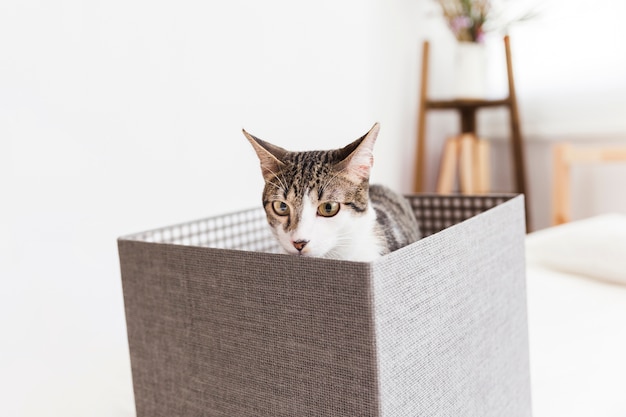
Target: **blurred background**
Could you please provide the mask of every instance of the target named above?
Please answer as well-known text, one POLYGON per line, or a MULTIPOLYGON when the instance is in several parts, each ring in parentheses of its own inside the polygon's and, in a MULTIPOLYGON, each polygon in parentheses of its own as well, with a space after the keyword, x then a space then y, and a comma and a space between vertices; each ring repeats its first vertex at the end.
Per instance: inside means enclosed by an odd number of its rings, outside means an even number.
MULTIPOLYGON (((436 0, 321 0, 316 2, 231 0, 227 2, 119 0, 20 0, 0 3, 0 416, 117 416, 134 415, 116 238, 126 234, 259 205, 262 183, 257 157, 241 133, 241 128, 291 150, 340 148, 362 135, 377 121, 381 124, 372 179, 407 193, 413 190, 422 41, 431 41, 430 93, 441 98, 452 95, 455 40, 436 0)), ((580 143, 625 143, 626 137, 626 55, 624 51, 626 2, 611 0, 552 0, 542 3, 538 16, 509 28, 526 161, 534 231, 550 225, 552 146, 561 141, 580 143)), ((572 215, 577 218, 626 209, 625 168, 612 166, 580 169, 573 174, 572 215)), ((480 135, 491 142, 492 182, 495 192, 512 190, 507 113, 498 109, 480 113, 480 135)), ((429 114, 427 186, 433 191, 443 140, 459 130, 456 114, 429 114)), ((501 32, 486 33, 484 43, 488 53, 488 94, 494 98, 506 94, 506 72, 501 32)), ((508 0, 503 5, 534 8, 539 2, 508 0)))

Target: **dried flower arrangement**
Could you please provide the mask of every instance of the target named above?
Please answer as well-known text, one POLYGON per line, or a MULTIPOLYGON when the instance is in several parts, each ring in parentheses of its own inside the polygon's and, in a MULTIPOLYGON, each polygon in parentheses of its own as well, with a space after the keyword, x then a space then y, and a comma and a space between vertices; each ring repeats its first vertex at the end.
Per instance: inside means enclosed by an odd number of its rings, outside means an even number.
POLYGON ((486 32, 498 30, 506 31, 511 24, 531 19, 536 16, 537 13, 533 11, 528 11, 515 18, 505 18, 502 5, 490 0, 436 0, 441 6, 446 23, 450 28, 458 41, 472 42, 479 43, 483 41, 486 32))

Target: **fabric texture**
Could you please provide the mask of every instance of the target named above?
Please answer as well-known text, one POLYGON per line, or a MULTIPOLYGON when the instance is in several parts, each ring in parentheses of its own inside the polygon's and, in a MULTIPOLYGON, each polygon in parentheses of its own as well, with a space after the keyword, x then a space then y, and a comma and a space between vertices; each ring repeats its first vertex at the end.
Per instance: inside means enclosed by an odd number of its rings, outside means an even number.
MULTIPOLYGON (((118 239, 137 416, 408 416, 530 416, 524 263, 524 228, 523 197, 491 199, 494 209, 481 204, 462 210, 456 224, 369 264, 281 255, 238 248, 231 235, 245 236, 245 221, 234 222, 228 215, 213 222, 218 231, 206 226, 207 220, 175 226, 178 233, 166 228, 118 239), (220 240, 225 235, 234 242, 230 247, 220 240), (236 233, 224 232, 236 226, 236 233)), ((429 199, 432 205, 434 196, 411 196, 413 208, 429 199)), ((236 219, 258 219, 255 210, 238 213, 236 219)), ((272 251, 271 245, 262 244, 263 250, 272 251)))
POLYGON ((243 252, 126 241, 119 244, 124 254, 122 264, 128 333, 138 416, 300 416, 377 415, 376 367, 370 289, 368 285, 369 265, 248 252, 243 252))
POLYGON ((382 416, 476 416, 530 416, 530 396, 524 250, 525 223, 523 216, 523 200, 517 199, 417 242, 411 247, 397 251, 374 265, 374 302, 376 314, 376 340, 378 357, 382 416))

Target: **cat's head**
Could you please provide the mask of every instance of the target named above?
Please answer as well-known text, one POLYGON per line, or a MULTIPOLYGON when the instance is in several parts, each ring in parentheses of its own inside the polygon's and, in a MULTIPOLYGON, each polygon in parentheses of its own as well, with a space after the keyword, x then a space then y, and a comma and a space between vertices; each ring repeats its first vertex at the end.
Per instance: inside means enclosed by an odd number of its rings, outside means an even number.
POLYGON ((373 162, 373 146, 379 131, 378 122, 368 133, 343 148, 325 151, 292 152, 264 141, 243 131, 258 155, 265 184, 263 195, 263 204, 269 224, 282 247, 290 254, 323 257, 340 257, 343 248, 353 244, 352 240, 364 232, 364 228, 371 228, 374 217, 369 207, 369 177, 373 162))

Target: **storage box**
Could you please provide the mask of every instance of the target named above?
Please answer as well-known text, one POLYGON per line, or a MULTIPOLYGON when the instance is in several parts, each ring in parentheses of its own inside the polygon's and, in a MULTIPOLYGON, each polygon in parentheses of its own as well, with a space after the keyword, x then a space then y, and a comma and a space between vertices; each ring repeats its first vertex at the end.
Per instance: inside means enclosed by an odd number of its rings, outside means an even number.
POLYGON ((118 239, 136 406, 138 417, 170 416, 334 416, 384 416, 388 417, 449 416, 530 416, 530 401, 524 253, 525 224, 523 196, 452 196, 418 195, 409 197, 426 238, 370 263, 362 263, 292 256, 275 253, 278 249, 266 224, 264 212, 259 208, 141 233, 118 239))

